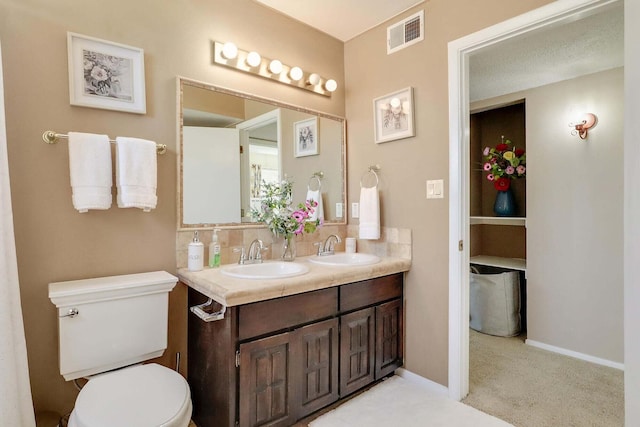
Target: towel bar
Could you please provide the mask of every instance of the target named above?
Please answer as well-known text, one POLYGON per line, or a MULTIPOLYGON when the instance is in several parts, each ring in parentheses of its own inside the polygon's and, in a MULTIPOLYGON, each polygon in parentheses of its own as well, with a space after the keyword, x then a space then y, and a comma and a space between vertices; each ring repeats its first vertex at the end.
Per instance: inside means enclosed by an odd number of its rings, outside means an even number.
MULTIPOLYGON (((68 139, 68 134, 60 134, 50 130, 44 132, 42 136, 43 141, 48 144, 56 144, 59 139, 68 139)), ((156 144, 157 153, 161 155, 166 153, 168 147, 164 144, 156 144)), ((115 143, 115 140, 108 140, 112 143, 115 143)))

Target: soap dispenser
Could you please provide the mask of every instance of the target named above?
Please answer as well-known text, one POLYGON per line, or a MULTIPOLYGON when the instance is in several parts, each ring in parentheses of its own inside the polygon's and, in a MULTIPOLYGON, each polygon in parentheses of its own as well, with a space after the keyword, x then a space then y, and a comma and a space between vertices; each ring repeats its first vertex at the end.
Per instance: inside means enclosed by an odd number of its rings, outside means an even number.
POLYGON ((220 267, 220 247, 218 234, 219 229, 214 229, 213 235, 212 237, 212 241, 209 246, 209 267, 214 268, 220 267))
POLYGON ((199 271, 203 269, 204 247, 203 243, 199 239, 198 235, 198 231, 195 230, 193 240, 188 246, 188 271, 199 271))

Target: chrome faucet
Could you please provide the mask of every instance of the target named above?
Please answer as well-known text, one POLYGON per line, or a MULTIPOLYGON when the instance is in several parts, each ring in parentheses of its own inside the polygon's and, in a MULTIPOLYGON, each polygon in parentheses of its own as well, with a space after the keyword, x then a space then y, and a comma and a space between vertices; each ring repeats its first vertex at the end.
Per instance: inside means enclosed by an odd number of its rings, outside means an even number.
POLYGON ((263 244, 263 242, 259 239, 254 239, 249 246, 247 253, 247 257, 246 262, 253 263, 262 263, 262 252, 266 249, 263 244))
POLYGON ((340 237, 334 234, 328 236, 324 243, 321 242, 317 243, 318 249, 317 256, 332 255, 335 253, 334 248, 336 243, 341 243, 342 241, 340 237))

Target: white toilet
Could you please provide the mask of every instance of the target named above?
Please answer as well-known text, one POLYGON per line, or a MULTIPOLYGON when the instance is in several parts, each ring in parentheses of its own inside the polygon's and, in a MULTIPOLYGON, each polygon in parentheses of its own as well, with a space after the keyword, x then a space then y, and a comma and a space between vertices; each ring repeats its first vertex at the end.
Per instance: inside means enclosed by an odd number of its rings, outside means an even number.
POLYGON ((176 277, 163 271, 53 283, 49 283, 49 297, 58 309, 59 327, 59 350, 60 372, 67 381, 86 376, 89 380, 79 393, 69 420, 68 427, 187 427, 191 419, 192 405, 189 387, 185 379, 175 371, 157 364, 141 364, 141 362, 160 356, 167 347, 168 295, 178 281, 176 277))

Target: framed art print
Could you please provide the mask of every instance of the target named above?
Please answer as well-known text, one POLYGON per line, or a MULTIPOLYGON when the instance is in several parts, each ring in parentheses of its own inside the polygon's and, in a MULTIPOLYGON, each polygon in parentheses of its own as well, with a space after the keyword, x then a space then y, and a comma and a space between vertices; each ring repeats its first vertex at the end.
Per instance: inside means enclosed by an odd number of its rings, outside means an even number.
POLYGON ((374 136, 375 143, 381 143, 415 136, 413 117, 413 89, 411 87, 374 99, 374 136))
POLYGON ((318 118, 316 117, 311 118, 300 121, 294 123, 294 153, 295 157, 301 157, 305 156, 316 155, 319 153, 318 141, 318 118))
POLYGON ((144 53, 142 49, 111 42, 79 34, 67 32, 70 104, 72 105, 121 111, 142 114, 146 114, 145 84, 144 73, 144 53))

